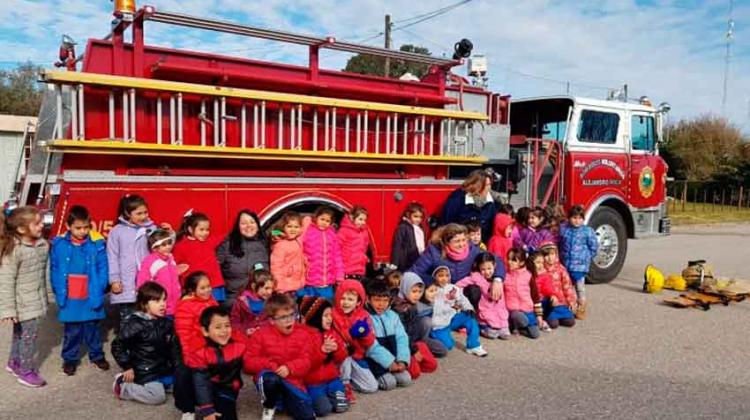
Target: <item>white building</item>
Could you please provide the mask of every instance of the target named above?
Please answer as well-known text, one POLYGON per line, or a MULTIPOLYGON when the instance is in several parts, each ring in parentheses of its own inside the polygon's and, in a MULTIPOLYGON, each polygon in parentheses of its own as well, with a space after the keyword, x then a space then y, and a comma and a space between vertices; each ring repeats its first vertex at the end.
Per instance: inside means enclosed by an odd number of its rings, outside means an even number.
POLYGON ((23 151, 23 136, 28 127, 29 132, 33 133, 35 129, 37 121, 37 117, 4 115, 0 115, 0 168, 2 168, 2 172, 0 172, 0 204, 9 199, 10 195, 13 190, 16 180, 21 177, 25 168, 22 162, 20 168, 19 165, 23 151))

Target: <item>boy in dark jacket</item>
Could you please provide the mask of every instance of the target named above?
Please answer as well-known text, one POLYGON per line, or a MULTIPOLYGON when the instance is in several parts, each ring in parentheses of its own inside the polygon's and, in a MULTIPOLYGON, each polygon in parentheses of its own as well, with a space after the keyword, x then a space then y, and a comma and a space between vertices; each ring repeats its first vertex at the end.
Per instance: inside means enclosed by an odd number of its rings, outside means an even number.
POLYGON ((233 420, 237 419, 236 399, 243 384, 241 377, 244 356, 246 358, 246 346, 244 341, 240 336, 238 340, 233 337, 229 313, 226 309, 214 306, 206 308, 200 316, 200 324, 203 335, 206 339, 206 346, 187 356, 186 363, 193 371, 193 380, 198 413, 204 420, 216 420, 218 415, 221 420, 233 420))
POLYGON ((172 320, 165 318, 166 308, 166 290, 155 282, 146 282, 139 288, 136 303, 136 312, 129 315, 123 320, 118 334, 112 343, 112 353, 118 365, 123 369, 123 373, 118 374, 113 385, 113 390, 117 398, 125 400, 134 400, 145 404, 156 405, 166 402, 166 389, 173 385, 174 361, 179 355, 172 320))
POLYGON ((84 341, 88 349, 90 361, 103 371, 110 367, 104 356, 99 328, 99 321, 105 318, 104 303, 105 290, 108 283, 108 263, 104 239, 100 234, 91 231, 91 220, 88 210, 81 206, 72 206, 66 221, 68 232, 52 241, 50 260, 50 281, 59 309, 58 318, 64 325, 62 352, 64 374, 74 375, 80 360, 80 346, 84 341))
POLYGON ((271 322, 260 327, 248 340, 245 368, 248 373, 253 374, 256 385, 261 394, 261 402, 263 406, 263 420, 273 420, 276 406, 281 402, 289 415, 295 419, 314 419, 315 415, 311 398, 306 391, 304 382, 312 363, 312 337, 309 330, 296 322, 296 304, 288 294, 276 294, 267 300, 265 308, 271 322))

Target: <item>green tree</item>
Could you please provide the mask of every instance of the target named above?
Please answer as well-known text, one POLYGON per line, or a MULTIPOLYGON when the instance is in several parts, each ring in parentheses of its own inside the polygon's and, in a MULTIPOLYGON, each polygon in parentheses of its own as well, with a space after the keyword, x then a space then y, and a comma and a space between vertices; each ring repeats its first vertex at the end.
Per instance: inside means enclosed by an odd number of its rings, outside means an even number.
POLYGON ((42 99, 42 85, 37 81, 41 67, 36 66, 29 62, 19 65, 15 70, 0 70, 0 114, 6 114, 32 116, 38 115, 42 99))
MULTIPOLYGON (((348 60, 344 71, 362 74, 371 75, 383 76, 385 59, 382 57, 378 57, 369 55, 357 54, 348 60)), ((425 64, 406 62, 402 60, 391 60, 389 75, 391 77, 399 77, 408 72, 420 78, 427 74, 428 66, 425 64)), ((428 55, 432 54, 427 48, 408 44, 400 46, 400 51, 428 55)))
POLYGON ((736 176, 739 169, 743 162, 744 140, 741 131, 723 118, 705 115, 689 120, 682 120, 667 128, 666 141, 662 148, 673 176, 691 181, 702 181, 732 178, 736 176))

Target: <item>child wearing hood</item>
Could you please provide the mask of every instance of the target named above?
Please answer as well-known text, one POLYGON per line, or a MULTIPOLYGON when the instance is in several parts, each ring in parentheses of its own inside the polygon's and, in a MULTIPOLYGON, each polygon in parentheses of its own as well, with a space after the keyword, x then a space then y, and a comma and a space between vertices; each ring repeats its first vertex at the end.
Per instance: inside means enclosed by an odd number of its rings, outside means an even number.
POLYGON ((409 345, 409 339, 398 315, 390 309, 391 295, 386 283, 383 279, 375 279, 368 282, 367 287, 367 302, 366 306, 372 321, 376 343, 367 352, 367 363, 377 380, 381 390, 392 390, 399 386, 405 387, 411 385, 412 381, 408 368, 411 357, 409 345))
POLYGON ((333 330, 332 305, 328 300, 318 297, 306 296, 299 302, 299 312, 302 322, 309 327, 313 340, 312 361, 311 368, 305 379, 308 393, 312 399, 316 416, 322 417, 334 412, 339 413, 347 411, 349 407, 345 387, 340 377, 340 366, 348 356, 346 348, 339 334, 333 330))
POLYGON ((367 253, 370 243, 370 239, 367 224, 368 212, 363 206, 355 205, 349 213, 342 218, 340 227, 337 234, 341 248, 341 256, 343 261, 345 277, 360 280, 365 276, 368 261, 367 253))
POLYGON ((506 269, 508 269, 506 259, 508 252, 513 246, 513 241, 512 236, 515 224, 511 215, 499 213, 495 218, 493 226, 493 235, 487 245, 488 251, 505 261, 506 269))
POLYGON ((341 365, 341 378, 345 386, 347 397, 350 402, 354 401, 353 389, 363 393, 373 393, 377 391, 379 385, 365 360, 366 353, 376 342, 369 314, 364 308, 365 300, 365 292, 361 282, 347 278, 341 282, 337 288, 335 294, 333 317, 333 328, 341 337, 349 355, 341 365))
POLYGON ((466 329, 467 338, 466 347, 466 352, 479 357, 484 357, 489 353, 480 345, 479 336, 480 332, 473 305, 463 293, 462 289, 451 282, 451 276, 449 268, 445 266, 439 266, 432 273, 434 283, 437 287, 437 292, 434 298, 432 319, 433 325, 432 337, 441 341, 449 351, 456 345, 450 332, 463 328, 466 329))
POLYGON ((409 338, 411 358, 408 370, 414 381, 423 373, 432 373, 438 368, 436 357, 446 356, 447 351, 441 342, 429 337, 432 327, 431 317, 419 316, 417 307, 424 293, 424 283, 416 273, 408 272, 404 274, 398 296, 394 300, 392 308, 399 316, 409 338), (430 344, 436 345, 438 352, 433 354, 430 344))

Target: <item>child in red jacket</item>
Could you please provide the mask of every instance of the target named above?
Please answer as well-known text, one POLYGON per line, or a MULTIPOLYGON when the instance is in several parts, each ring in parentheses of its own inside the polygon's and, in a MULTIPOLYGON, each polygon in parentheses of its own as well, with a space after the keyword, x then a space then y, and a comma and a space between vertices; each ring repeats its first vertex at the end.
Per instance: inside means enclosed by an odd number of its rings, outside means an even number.
POLYGON ((197 271, 187 276, 183 288, 184 295, 177 304, 174 324, 176 333, 181 349, 181 360, 176 361, 174 393, 176 408, 185 413, 193 413, 196 404, 192 380, 192 372, 183 362, 193 353, 205 346, 205 339, 202 333, 199 321, 201 314, 207 308, 219 305, 213 297, 209 278, 205 272, 197 271))
POLYGON ((365 298, 365 292, 361 282, 355 280, 348 279, 341 282, 336 291, 333 314, 333 328, 342 338, 347 349, 349 355, 341 366, 341 377, 347 391, 347 396, 350 401, 354 400, 352 389, 365 393, 375 393, 378 389, 378 382, 369 368, 365 359, 366 352, 375 344, 375 338, 369 314, 364 308, 365 298))
POLYGON ((180 276, 182 284, 191 273, 199 271, 205 272, 211 282, 212 293, 217 302, 223 302, 225 298, 225 286, 220 266, 217 259, 215 250, 221 241, 222 237, 210 238, 210 221, 204 213, 193 213, 191 208, 185 216, 182 224, 177 234, 177 241, 174 247, 173 254, 176 264, 185 271, 180 276))
POLYGON ((506 263, 506 270, 509 268, 506 260, 508 253, 513 245, 512 232, 513 234, 514 222, 512 216, 504 213, 498 213, 494 220, 493 229, 493 235, 488 243, 488 251, 500 258, 506 263))
POLYGON ((234 420, 238 419, 236 406, 238 394, 243 385, 241 374, 243 363, 247 357, 245 340, 240 336, 233 335, 228 310, 217 306, 205 308, 200 317, 200 327, 205 340, 203 347, 189 355, 186 362, 192 371, 197 410, 203 420, 234 420))
POLYGON ((349 278, 361 280, 366 274, 366 266, 369 261, 367 254, 370 243, 369 231, 367 225, 368 211, 362 206, 356 204, 349 213, 342 218, 340 227, 338 231, 338 238, 341 245, 341 251, 345 274, 346 278, 349 278))
POLYGON ((254 375, 254 380, 261 394, 261 400, 263 407, 263 419, 273 419, 276 405, 282 402, 289 415, 296 419, 314 419, 315 415, 311 398, 306 391, 304 380, 308 373, 313 361, 311 339, 311 335, 308 329, 300 326, 296 323, 296 304, 287 294, 274 294, 266 303, 265 310, 271 322, 263 326, 252 335, 248 341, 245 368, 247 372, 254 375))
POLYGON ((547 280, 541 283, 539 292, 545 298, 543 302, 544 317, 548 325, 553 329, 561 325, 572 328, 575 324, 575 313, 577 309, 577 295, 569 275, 564 266, 560 263, 557 248, 555 244, 551 242, 546 242, 541 244, 541 249, 544 256, 544 266, 549 276, 547 280))
POLYGON ((349 407, 349 402, 346 397, 344 385, 340 378, 340 366, 348 355, 342 339, 332 328, 332 304, 326 299, 307 296, 303 298, 299 305, 299 311, 303 322, 310 328, 313 339, 313 360, 311 369, 305 380, 308 392, 312 398, 316 415, 322 417, 334 412, 339 413, 347 411, 349 407))

